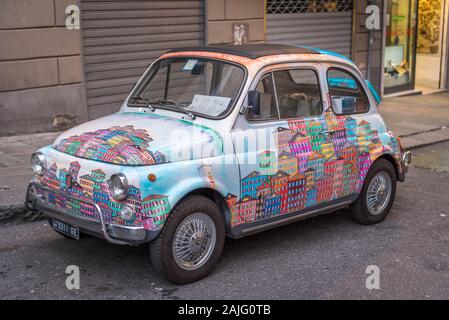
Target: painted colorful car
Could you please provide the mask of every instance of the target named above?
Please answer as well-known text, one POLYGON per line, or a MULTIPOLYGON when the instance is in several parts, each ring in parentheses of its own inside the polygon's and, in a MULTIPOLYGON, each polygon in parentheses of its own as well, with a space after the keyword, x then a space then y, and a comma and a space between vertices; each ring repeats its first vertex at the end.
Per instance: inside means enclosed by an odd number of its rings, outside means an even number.
POLYGON ((52 145, 40 149, 32 157, 34 176, 27 193, 27 207, 46 213, 54 230, 69 237, 78 238, 83 234, 97 235, 115 244, 137 245, 149 242, 151 259, 156 269, 174 283, 188 283, 199 279, 210 273, 220 256, 225 237, 238 238, 305 218, 349 207, 355 220, 363 224, 373 224, 384 220, 393 203, 397 181, 403 181, 411 158, 410 153, 403 150, 399 140, 387 128, 378 111, 379 97, 352 62, 342 56, 312 48, 268 44, 205 47, 172 50, 164 54, 150 66, 135 86, 117 113, 82 124, 61 134, 52 145))

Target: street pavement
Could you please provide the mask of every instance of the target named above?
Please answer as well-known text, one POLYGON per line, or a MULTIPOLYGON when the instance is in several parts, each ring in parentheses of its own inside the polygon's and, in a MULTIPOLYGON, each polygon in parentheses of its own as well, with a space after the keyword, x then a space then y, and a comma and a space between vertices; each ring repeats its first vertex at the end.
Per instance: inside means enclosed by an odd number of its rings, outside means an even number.
POLYGON ((215 270, 208 278, 186 286, 176 286, 158 277, 150 263, 148 246, 130 247, 114 246, 101 239, 91 237, 83 238, 79 241, 67 239, 53 232, 45 221, 22 223, 15 221, 0 225, 0 299, 177 299, 449 299, 449 152, 449 141, 414 150, 416 163, 410 169, 406 182, 399 184, 396 200, 390 214, 384 222, 373 226, 364 226, 354 223, 345 211, 327 215, 296 223, 238 240, 227 240, 222 257, 215 270), (68 290, 65 285, 66 277, 65 270, 68 265, 76 265, 81 269, 80 290, 68 290), (367 290, 365 283, 368 276, 365 272, 369 265, 376 265, 380 271, 380 289, 367 290))

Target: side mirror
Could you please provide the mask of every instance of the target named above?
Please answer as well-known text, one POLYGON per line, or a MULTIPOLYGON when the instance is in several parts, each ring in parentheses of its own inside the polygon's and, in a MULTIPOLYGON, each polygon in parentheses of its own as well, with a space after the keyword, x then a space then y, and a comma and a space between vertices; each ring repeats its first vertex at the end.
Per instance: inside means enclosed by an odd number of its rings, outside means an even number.
POLYGON ((249 111, 251 114, 258 115, 260 114, 260 94, 259 92, 255 90, 252 90, 248 92, 248 103, 249 111))

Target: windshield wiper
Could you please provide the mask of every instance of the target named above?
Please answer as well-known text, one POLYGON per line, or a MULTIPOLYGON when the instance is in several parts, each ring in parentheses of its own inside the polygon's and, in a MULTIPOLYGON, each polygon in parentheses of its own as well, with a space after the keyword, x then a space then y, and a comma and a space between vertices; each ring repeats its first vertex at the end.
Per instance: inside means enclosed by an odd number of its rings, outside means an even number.
POLYGON ((183 109, 188 106, 188 105, 184 103, 180 103, 169 99, 157 99, 152 101, 153 103, 164 104, 169 104, 175 106, 176 106, 176 110, 178 110, 189 116, 192 119, 190 120, 195 120, 196 118, 196 116, 190 111, 183 109))
POLYGON ((142 104, 141 106, 148 107, 153 112, 155 111, 155 107, 152 104, 154 103, 152 99, 144 97, 139 96, 137 97, 131 97, 129 100, 134 102, 139 101, 147 102, 146 104, 142 104))
POLYGON ((168 99, 150 98, 139 96, 138 97, 134 97, 130 98, 130 100, 135 101, 143 101, 148 103, 144 106, 151 108, 151 109, 154 113, 155 109, 154 104, 161 105, 172 105, 176 107, 176 110, 178 110, 187 115, 192 119, 190 120, 196 120, 196 116, 190 111, 183 109, 188 106, 188 105, 184 103, 181 103, 168 99))

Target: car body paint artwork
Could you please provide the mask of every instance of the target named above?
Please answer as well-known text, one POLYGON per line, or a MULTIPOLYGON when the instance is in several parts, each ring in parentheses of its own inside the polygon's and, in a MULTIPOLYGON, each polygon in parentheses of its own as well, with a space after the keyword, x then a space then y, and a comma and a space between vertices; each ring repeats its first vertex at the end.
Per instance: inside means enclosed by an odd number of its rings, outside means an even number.
POLYGON ((46 198, 48 203, 58 208, 69 212, 75 215, 80 215, 95 221, 99 221, 98 213, 93 205, 83 202, 83 200, 91 201, 99 205, 102 211, 106 223, 130 226, 142 226, 148 230, 156 230, 164 223, 171 209, 167 195, 151 194, 142 198, 141 188, 131 185, 129 187, 129 195, 125 201, 117 201, 111 198, 109 184, 106 178, 106 173, 100 169, 96 169, 80 175, 81 166, 78 160, 70 163, 69 167, 58 168, 56 163, 50 164, 49 169, 43 176, 38 178, 40 183, 53 189, 58 190, 75 198, 67 197, 58 193, 40 190, 40 194, 46 198), (131 207, 133 213, 132 218, 128 220, 121 219, 117 213, 125 206, 131 207))
POLYGON ((77 135, 71 136, 58 142, 54 147, 57 150, 77 157, 89 159, 116 164, 143 165, 151 165, 165 163, 165 156, 161 153, 157 151, 154 152, 147 150, 152 139, 146 130, 142 129, 136 129, 130 124, 125 126, 116 126, 106 129, 102 129, 77 135))
POLYGON ((400 154, 399 149, 395 139, 391 139, 387 133, 379 134, 378 130, 362 117, 342 116, 336 116, 329 107, 323 117, 296 119, 285 121, 285 125, 277 128, 270 128, 276 147, 274 151, 268 150, 258 151, 256 170, 249 172, 242 172, 240 197, 234 194, 228 194, 226 200, 231 212, 231 227, 277 216, 295 212, 360 192, 365 178, 371 165, 377 158, 386 153, 394 155, 400 154), (323 132, 330 130, 334 133, 327 137, 323 132))
MULTIPOLYGON (((121 165, 138 166, 155 165, 183 160, 191 160, 202 156, 198 154, 188 159, 177 159, 176 155, 181 148, 193 149, 207 146, 210 151, 209 156, 216 156, 222 153, 223 146, 220 134, 206 126, 188 121, 155 114, 132 112, 120 112, 102 118, 90 121, 79 126, 68 130, 56 139, 52 147, 61 152, 80 158, 121 165), (180 132, 180 137, 176 136, 176 132, 180 132)), ((188 156, 191 152, 185 152, 188 156)))
MULTIPOLYGON (((168 157, 157 148, 166 149, 170 155, 172 143, 165 138, 169 130, 186 129, 186 133, 193 135, 192 130, 193 126, 199 131, 197 140, 202 144, 212 145, 213 154, 219 154, 222 148, 220 136, 214 131, 206 127, 184 121, 152 115, 125 113, 118 113, 104 118, 92 121, 84 128, 76 130, 68 130, 71 133, 57 139, 52 148, 46 149, 50 154, 52 149, 62 152, 57 161, 48 164, 48 169, 44 175, 37 178, 41 184, 63 192, 80 200, 75 200, 57 193, 40 190, 41 194, 46 197, 48 203, 66 211, 98 221, 99 217, 93 205, 81 202, 84 200, 92 201, 100 206, 105 218, 106 223, 130 226, 142 226, 147 230, 157 230, 161 228, 172 208, 168 196, 162 193, 153 193, 160 186, 164 192, 164 180, 152 185, 146 178, 146 173, 139 177, 129 187, 129 195, 125 201, 115 201, 110 195, 108 180, 110 173, 100 163, 114 164, 114 170, 123 170, 133 168, 144 168, 143 172, 149 166, 158 165, 169 162, 168 157), (125 206, 130 207, 134 213, 131 220, 122 220, 117 213, 125 206), (96 160, 93 164, 89 162, 90 168, 83 168, 81 164, 88 160, 96 160), (76 161, 70 161, 63 153, 80 159, 76 161), (82 131, 106 126, 108 124, 113 126, 102 129, 87 131, 82 131), (118 123, 133 123, 126 125, 122 125, 118 123), (153 138, 151 132, 158 138, 153 138), (150 188, 153 192, 148 193, 150 188)), ((194 168, 190 171, 184 169, 184 174, 190 176, 197 175, 199 179, 206 180, 205 186, 214 187, 215 183, 211 165, 204 164, 194 168)), ((194 143, 187 146, 194 149, 194 143)), ((178 174, 178 178, 182 178, 183 174, 178 174)), ((167 178, 163 179, 174 184, 167 178)), ((193 141, 188 136, 189 142, 193 141)))
MULTIPOLYGON (((245 115, 234 110, 234 120, 227 119, 204 121, 207 125, 203 125, 200 118, 190 121, 182 115, 174 117, 160 111, 152 112, 124 106, 120 112, 82 124, 63 133, 52 145, 41 150, 49 160, 47 173, 37 178, 39 183, 77 198, 92 201, 100 206, 109 224, 143 227, 147 230, 156 231, 161 229, 173 208, 190 192, 202 188, 213 189, 223 196, 228 208, 226 222, 231 230, 231 236, 240 236, 242 228, 236 227, 290 214, 300 214, 305 210, 350 195, 358 195, 373 161, 385 154, 393 155, 399 165, 401 158, 401 151, 397 140, 387 132, 384 123, 369 112, 352 116, 337 116, 329 106, 321 116, 300 118, 280 121, 281 125, 266 128, 275 148, 244 151, 257 153, 256 164, 239 163, 235 150, 225 152, 224 138, 233 134, 234 124, 245 115), (128 198, 123 201, 112 200, 107 179, 116 172, 125 173, 130 183, 128 198), (188 152, 189 158, 179 159, 175 157, 179 147, 190 150, 204 145, 210 151, 207 155, 188 152), (122 220, 117 213, 125 206, 131 207, 134 214, 130 220, 122 220), (172 133, 185 128, 185 133, 176 140, 168 139, 172 133), (147 180, 150 172, 158 177, 154 183, 147 180), (333 130, 333 135, 327 135, 322 132, 333 130), (222 132, 221 123, 226 124, 222 132)), ((349 63, 340 58, 313 54, 271 55, 253 59, 229 54, 213 52, 188 51, 163 54, 162 59, 186 56, 214 58, 240 64, 247 69, 248 87, 259 71, 269 65, 278 64, 287 68, 292 61, 312 61, 322 64, 323 70, 334 63, 349 63)), ((93 207, 45 190, 45 196, 53 206, 99 221, 93 207)))
MULTIPOLYGON (((380 140, 386 135, 381 135, 364 119, 358 121, 350 116, 336 116, 329 108, 322 117, 301 119, 285 121, 285 125, 271 130, 276 151, 258 150, 256 169, 250 172, 241 172, 240 181, 234 181, 228 184, 226 200, 230 213, 230 223, 232 227, 295 212, 359 192, 368 170, 375 159, 385 153, 399 154, 398 146, 394 144, 394 139, 380 140), (325 130, 334 130, 333 136, 327 137, 321 133, 325 130)), ((134 185, 130 185, 130 196, 123 202, 113 200, 109 195, 109 187, 105 173, 99 168, 80 174, 80 163, 76 161, 64 167, 58 167, 56 163, 50 164, 48 172, 39 179, 41 183, 79 198, 93 201, 99 205, 107 218, 107 223, 136 226, 142 226, 147 230, 157 230, 162 227, 173 206, 170 202, 166 187, 161 185, 158 193, 142 194, 141 188, 147 191, 149 182, 142 179, 134 185), (132 220, 123 220, 117 214, 125 205, 131 207, 134 213, 132 220)), ((79 157, 103 162, 133 164, 149 161, 147 165, 153 165, 167 162, 163 153, 158 151, 148 151, 149 158, 144 158, 138 153, 149 149, 153 141, 149 132, 144 129, 135 129, 133 125, 117 126, 85 133, 76 134, 60 140, 53 146, 56 150, 79 157), (113 153, 115 157, 106 157, 107 153, 99 152, 100 148, 113 151, 116 145, 121 146, 120 155, 113 153), (89 154, 90 149, 97 150, 89 154), (133 152, 125 153, 130 148, 133 152), (152 158, 156 153, 159 158, 152 158)), ((238 170, 234 165, 194 162, 179 174, 180 182, 183 176, 197 175, 206 183, 202 186, 217 189, 217 182, 230 170, 238 170)), ((98 220, 93 206, 46 192, 48 201, 61 208, 93 219, 98 220)))

